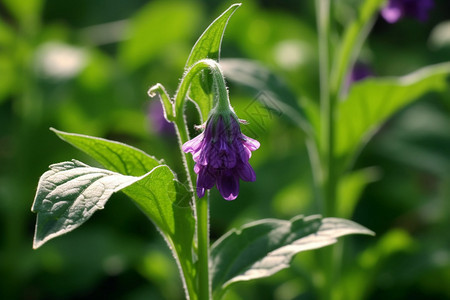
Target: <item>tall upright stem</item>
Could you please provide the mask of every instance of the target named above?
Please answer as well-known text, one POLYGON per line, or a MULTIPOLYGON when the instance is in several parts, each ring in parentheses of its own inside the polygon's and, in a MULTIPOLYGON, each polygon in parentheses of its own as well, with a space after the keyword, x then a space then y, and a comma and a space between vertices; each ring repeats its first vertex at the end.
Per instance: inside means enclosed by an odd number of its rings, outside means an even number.
MULTIPOLYGON (((385 0, 364 0, 358 11, 358 17, 347 28, 343 35, 342 40, 333 57, 333 64, 330 64, 329 38, 330 34, 330 0, 316 0, 317 23, 319 44, 320 80, 321 125, 320 130, 321 170, 323 175, 319 187, 322 193, 322 207, 323 215, 327 217, 335 217, 337 212, 337 196, 338 180, 341 175, 341 169, 338 168, 336 156, 336 115, 338 100, 341 95, 342 88, 345 83, 345 79, 373 23, 378 10, 384 4, 385 0), (331 71, 329 65, 334 65, 331 71)), ((335 299, 339 297, 335 284, 339 277, 338 252, 336 247, 327 247, 320 252, 320 256, 324 273, 324 281, 320 295, 323 300, 335 299)))
POLYGON ((199 300, 209 300, 211 293, 210 287, 209 268, 209 191, 206 197, 200 198, 198 200, 196 208, 196 213, 198 222, 197 224, 198 246, 198 265, 197 269, 198 273, 199 291, 199 300))
POLYGON ((323 213, 327 216, 333 216, 335 209, 335 201, 336 185, 334 173, 335 165, 334 148, 335 126, 335 113, 336 95, 330 91, 329 52, 329 19, 330 4, 329 0, 316 0, 317 21, 319 41, 319 62, 320 84, 320 100, 321 122, 321 134, 320 138, 323 175, 322 181, 323 199, 323 213))
MULTIPOLYGON (((195 181, 196 175, 193 166, 193 161, 183 153, 183 161, 185 166, 191 189, 194 193, 193 197, 194 201, 194 205, 195 217, 197 221, 196 227, 197 233, 197 254, 198 258, 197 263, 197 297, 201 300, 209 300, 211 297, 211 293, 209 273, 209 192, 206 197, 198 198, 195 192, 195 181)), ((216 82, 218 93, 227 93, 224 80, 220 68, 216 62, 211 60, 201 60, 193 65, 185 74, 176 94, 173 113, 175 125, 176 125, 180 143, 180 150, 182 144, 189 140, 188 128, 185 121, 184 112, 184 104, 192 79, 200 72, 205 69, 209 69, 213 71, 213 77, 216 82)))
MULTIPOLYGON (((323 177, 320 184, 320 188, 322 192, 322 212, 325 217, 335 216, 336 206, 336 190, 337 186, 336 182, 335 165, 335 106, 337 98, 335 93, 330 90, 329 34, 330 26, 330 0, 316 0, 317 23, 319 47, 319 63, 320 85, 320 104, 321 120, 320 135, 321 163, 323 177)), ((324 282, 319 293, 322 300, 328 300, 333 298, 335 264, 333 247, 328 247, 319 252, 320 259, 324 277, 324 282)))

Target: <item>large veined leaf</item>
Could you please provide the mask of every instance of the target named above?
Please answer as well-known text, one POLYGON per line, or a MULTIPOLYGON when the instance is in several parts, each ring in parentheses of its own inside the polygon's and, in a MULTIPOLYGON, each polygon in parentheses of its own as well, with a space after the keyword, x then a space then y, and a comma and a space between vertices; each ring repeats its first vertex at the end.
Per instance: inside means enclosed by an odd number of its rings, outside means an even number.
POLYGON ((91 217, 94 212, 100 209, 103 209, 105 204, 112 194, 137 181, 139 178, 123 175, 107 170, 91 167, 75 160, 68 162, 64 162, 56 164, 50 166, 50 170, 44 173, 41 177, 38 185, 37 192, 31 211, 38 213, 34 242, 32 247, 37 248, 50 239, 63 234, 69 232, 78 227, 91 217))
MULTIPOLYGON (((232 4, 226 11, 210 24, 208 28, 203 33, 192 48, 191 52, 186 64, 186 69, 188 68, 200 60, 208 58, 218 61, 220 56, 220 48, 224 32, 229 19, 234 12, 241 4, 232 4)), ((212 107, 213 98, 212 87, 213 82, 212 77, 207 71, 202 71, 191 83, 189 97, 197 103, 203 121, 207 116, 212 107)))
POLYGON ((335 218, 326 218, 317 215, 308 217, 298 216, 288 221, 275 219, 268 219, 256 221, 230 231, 217 241, 211 248, 211 269, 213 292, 216 298, 220 297, 224 290, 234 283, 241 281, 247 281, 270 276, 283 269, 288 267, 294 255, 302 251, 320 248, 335 243, 338 237, 351 234, 374 234, 370 230, 354 222, 348 220, 335 218))
POLYGON ((183 236, 189 236, 190 226, 178 227, 178 221, 185 225, 190 223, 191 215, 189 207, 189 193, 180 183, 174 180, 174 176, 170 169, 164 165, 159 166, 142 176, 130 176, 99 168, 91 167, 76 160, 50 165, 50 169, 41 176, 32 210, 38 213, 34 247, 38 247, 50 239, 73 230, 89 219, 96 210, 103 209, 105 204, 114 192, 122 190, 133 199, 143 211, 163 232, 172 236, 177 236, 176 229, 185 232, 179 236, 182 240, 187 239, 183 236))
POLYGON ((52 128, 51 130, 55 132, 61 139, 69 143, 89 155, 109 170, 117 172, 125 175, 140 176, 147 173, 155 167, 161 164, 157 159, 134 147, 118 142, 100 138, 79 134, 69 133, 57 130, 52 128))
POLYGON ((66 233, 80 226, 97 210, 102 208, 114 192, 121 191, 131 198, 144 213, 159 229, 173 251, 177 261, 183 269, 187 285, 192 285, 194 275, 191 250, 195 226, 190 205, 191 194, 181 183, 176 180, 172 171, 166 165, 161 165, 159 161, 138 149, 125 144, 93 137, 54 130, 59 137, 85 152, 110 170, 106 170, 92 167, 76 161, 68 162, 52 165, 50 170, 41 177, 32 211, 38 213, 34 245, 35 249, 52 238, 66 233))
POLYGON ((339 103, 337 119, 336 153, 339 157, 348 158, 365 144, 382 123, 395 113, 423 95, 428 92, 445 90, 448 86, 447 78, 450 74, 450 63, 443 63, 437 65, 426 67, 403 77, 393 78, 374 78, 365 80, 354 84, 351 89, 347 99, 339 103))

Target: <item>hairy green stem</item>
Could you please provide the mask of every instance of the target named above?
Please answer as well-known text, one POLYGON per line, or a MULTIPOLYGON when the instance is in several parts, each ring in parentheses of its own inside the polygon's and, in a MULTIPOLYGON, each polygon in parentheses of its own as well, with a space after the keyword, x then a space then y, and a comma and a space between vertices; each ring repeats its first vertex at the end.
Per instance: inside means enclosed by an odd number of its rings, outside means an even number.
MULTIPOLYGON (((196 227, 197 233, 197 254, 198 258, 197 263, 197 297, 201 300, 207 300, 211 298, 211 288, 209 274, 209 193, 204 198, 198 198, 195 192, 195 181, 196 175, 194 171, 193 160, 188 158, 186 154, 182 153, 183 160, 186 170, 191 191, 193 191, 195 217, 197 221, 196 227)), ((176 126, 178 134, 180 146, 189 140, 189 133, 184 114, 184 107, 191 82, 200 72, 206 69, 211 69, 216 89, 218 89, 214 91, 220 95, 227 93, 224 79, 220 68, 217 62, 209 59, 199 61, 190 67, 186 72, 176 94, 174 102, 174 122, 176 126)), ((219 100, 218 105, 222 105, 219 100)))
MULTIPOLYGON (((158 83, 148 90, 148 95, 153 98, 158 93, 162 99, 165 117, 170 121, 174 122, 180 150, 180 152, 184 143, 189 140, 189 134, 183 118, 176 119, 174 116, 174 110, 173 103, 162 85, 158 83)), ((184 261, 180 260, 175 250, 176 248, 172 240, 168 240, 170 247, 174 253, 175 258, 180 268, 182 284, 185 289, 187 299, 192 300, 198 300, 198 289, 195 278, 191 276, 188 265, 184 261)), ((192 181, 195 177, 195 173, 193 170, 193 164, 192 160, 187 159, 186 155, 182 152, 181 154, 182 160, 186 170, 187 183, 192 192, 194 186, 192 181)), ((196 196, 194 192, 193 199, 193 206, 195 211, 196 196)))
POLYGON ((199 300, 209 300, 211 293, 209 273, 209 205, 209 192, 203 198, 199 198, 197 204, 196 209, 196 213, 198 222, 197 225, 198 247, 198 258, 197 267, 199 287, 199 300))

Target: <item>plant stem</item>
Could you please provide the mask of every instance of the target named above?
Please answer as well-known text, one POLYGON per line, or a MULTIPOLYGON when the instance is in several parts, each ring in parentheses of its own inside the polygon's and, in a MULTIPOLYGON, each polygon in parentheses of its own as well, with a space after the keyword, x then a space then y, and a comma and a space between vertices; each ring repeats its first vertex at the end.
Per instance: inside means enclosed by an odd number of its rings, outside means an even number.
POLYGON ((196 213, 198 222, 197 225, 198 247, 198 260, 197 264, 199 291, 199 300, 209 300, 211 293, 210 289, 209 268, 209 200, 209 191, 206 196, 198 199, 196 209, 196 213))
MULTIPOLYGON (((321 115, 320 140, 322 175, 320 186, 322 193, 322 209, 324 217, 336 217, 336 208, 338 181, 342 170, 338 169, 336 157, 336 116, 337 104, 348 72, 355 59, 357 54, 373 23, 373 17, 385 0, 366 0, 359 11, 358 18, 348 27, 338 50, 333 58, 333 68, 330 72, 330 48, 328 43, 330 34, 330 0, 316 0, 317 24, 318 32, 319 50, 320 91, 321 115)), ((321 298, 325 300, 336 299, 338 295, 335 286, 338 275, 338 257, 337 248, 333 246, 324 249, 319 253, 324 273, 324 283, 320 292, 321 298)))
POLYGON ((320 137, 322 164, 322 180, 323 202, 323 212, 325 216, 330 216, 334 215, 336 186, 334 173, 335 159, 334 155, 335 117, 335 108, 336 98, 331 94, 329 80, 330 80, 329 71, 329 15, 330 5, 329 0, 316 0, 317 20, 319 43, 320 98, 321 128, 320 137))
MULTIPOLYGON (((322 210, 325 217, 334 216, 336 207, 335 203, 336 199, 336 189, 337 187, 335 169, 335 109, 337 97, 330 90, 329 46, 330 14, 330 0, 316 0, 317 23, 319 47, 319 63, 320 85, 320 109, 321 115, 320 140, 322 175, 320 186, 322 193, 322 210)), ((321 299, 326 300, 332 299, 335 278, 334 277, 335 268, 334 259, 334 247, 328 247, 318 252, 324 276, 324 281, 322 286, 321 284, 320 295, 321 299)))
MULTIPOLYGON (((198 290, 195 279, 189 274, 188 269, 185 263, 180 261, 181 270, 182 274, 181 273, 183 284, 186 290, 186 295, 187 299, 194 300, 198 300, 198 290)), ((174 121, 178 139, 180 151, 183 144, 188 140, 189 140, 189 136, 186 125, 184 123, 184 119, 174 121)), ((185 167, 186 171, 187 180, 191 191, 193 187, 193 183, 192 181, 195 177, 195 173, 193 170, 193 162, 185 157, 187 156, 182 152, 182 160, 185 167)), ((193 208, 195 212, 197 195, 194 192, 193 197, 193 208)))
MULTIPOLYGON (((183 160, 191 191, 193 191, 193 206, 196 220, 197 240, 197 254, 198 258, 197 263, 197 289, 195 293, 196 299, 205 300, 209 300, 211 295, 210 281, 209 276, 209 193, 204 198, 198 198, 195 192, 195 181, 196 175, 194 171, 193 160, 188 158, 186 154, 182 153, 183 160)), ((187 126, 184 115, 184 105, 191 82, 196 75, 203 70, 208 69, 213 70, 213 77, 217 84, 218 92, 222 93, 226 91, 225 83, 220 68, 216 62, 212 60, 206 59, 197 62, 189 69, 186 72, 175 96, 173 113, 179 139, 180 147, 189 139, 189 135, 187 126)), ((189 292, 190 297, 193 298, 190 290, 189 292)))

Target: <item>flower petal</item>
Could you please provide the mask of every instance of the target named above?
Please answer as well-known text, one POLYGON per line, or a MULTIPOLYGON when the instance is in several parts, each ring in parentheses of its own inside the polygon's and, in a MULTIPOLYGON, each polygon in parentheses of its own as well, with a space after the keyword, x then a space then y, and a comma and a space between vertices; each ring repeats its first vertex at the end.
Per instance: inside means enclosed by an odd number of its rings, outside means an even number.
POLYGON ((182 151, 186 153, 190 153, 189 152, 193 153, 197 151, 201 147, 203 140, 204 134, 202 133, 200 134, 194 138, 188 141, 182 145, 182 151))
POLYGON ((236 169, 238 173, 240 178, 245 181, 252 182, 256 180, 256 175, 253 169, 249 163, 247 162, 240 164, 236 169))
POLYGON ((199 173, 201 169, 202 165, 201 165, 197 163, 194 165, 194 171, 196 174, 200 174, 199 173))
POLYGON ((206 123, 206 127, 202 133, 193 139, 185 143, 182 148, 184 152, 191 152, 195 163, 194 170, 197 175, 197 195, 202 198, 206 191, 212 188, 216 185, 223 198, 227 200, 232 200, 236 199, 239 193, 239 185, 240 179, 247 181, 255 181, 256 177, 255 173, 248 161, 253 151, 257 150, 260 146, 259 142, 242 134, 239 124, 235 115, 230 112, 228 116, 224 114, 216 115, 212 114, 206 123))
POLYGON ((248 137, 243 134, 242 135, 243 139, 244 137, 244 141, 243 143, 249 150, 253 151, 257 150, 260 146, 260 145, 259 141, 256 140, 248 137))
POLYGON ((201 167, 198 175, 197 182, 197 186, 203 188, 207 189, 211 189, 215 184, 216 180, 216 175, 214 174, 214 170, 210 170, 212 169, 208 167, 201 167))
POLYGON ((239 177, 234 174, 230 171, 229 172, 225 172, 218 177, 217 180, 217 187, 223 198, 228 201, 236 199, 238 195, 239 191, 239 177))
POLYGON ((205 193, 205 189, 203 188, 196 187, 198 188, 196 188, 197 194, 197 195, 200 199, 201 198, 203 197, 205 193))

